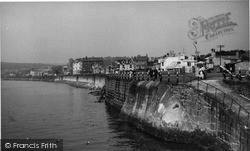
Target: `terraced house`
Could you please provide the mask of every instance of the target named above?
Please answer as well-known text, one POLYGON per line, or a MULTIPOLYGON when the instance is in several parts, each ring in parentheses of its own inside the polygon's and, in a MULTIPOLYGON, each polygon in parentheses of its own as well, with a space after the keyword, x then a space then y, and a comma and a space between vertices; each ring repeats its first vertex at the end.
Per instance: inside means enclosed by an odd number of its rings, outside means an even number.
POLYGON ((133 58, 134 70, 137 71, 143 71, 147 69, 148 65, 148 56, 147 55, 145 56, 141 56, 139 55, 133 58))
POLYGON ((120 73, 129 73, 129 72, 134 70, 133 58, 127 58, 123 57, 125 58, 121 58, 116 61, 117 65, 118 65, 118 69, 120 73))
POLYGON ((74 59, 69 59, 69 63, 67 65, 67 71, 70 72, 71 75, 80 75, 94 73, 101 73, 105 71, 103 69, 102 71, 103 65, 103 58, 101 57, 86 57, 84 58, 80 58, 73 60, 74 59))

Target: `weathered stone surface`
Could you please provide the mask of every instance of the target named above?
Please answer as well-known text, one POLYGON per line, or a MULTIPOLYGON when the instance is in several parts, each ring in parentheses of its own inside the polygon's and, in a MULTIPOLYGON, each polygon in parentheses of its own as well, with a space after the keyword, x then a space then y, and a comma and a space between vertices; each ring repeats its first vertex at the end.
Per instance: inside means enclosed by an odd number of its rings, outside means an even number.
POLYGON ((106 80, 107 95, 110 99, 106 101, 121 108, 121 115, 131 123, 140 129, 167 141, 172 141, 180 143, 186 143, 213 150, 229 150, 229 144, 233 150, 237 150, 246 151, 247 137, 244 128, 240 126, 236 114, 232 111, 224 109, 226 108, 210 93, 204 93, 204 91, 197 91, 193 86, 184 84, 182 85, 172 85, 151 81, 129 81, 113 78, 106 80))

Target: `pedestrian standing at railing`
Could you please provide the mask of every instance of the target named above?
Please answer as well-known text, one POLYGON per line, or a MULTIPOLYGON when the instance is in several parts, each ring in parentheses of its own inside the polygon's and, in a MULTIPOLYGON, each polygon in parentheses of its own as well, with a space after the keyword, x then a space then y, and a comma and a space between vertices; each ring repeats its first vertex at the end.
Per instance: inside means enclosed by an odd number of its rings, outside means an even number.
POLYGON ((149 81, 150 77, 150 69, 147 69, 147 81, 149 81))
POLYGON ((136 73, 133 69, 132 74, 133 79, 136 79, 136 73))
POLYGON ((160 81, 161 83, 162 81, 162 75, 160 69, 158 73, 160 81))
POLYGON ((154 82, 156 80, 158 75, 158 72, 155 68, 154 73, 154 82))
POLYGON ((149 75, 151 81, 153 78, 153 71, 152 68, 149 72, 149 75))

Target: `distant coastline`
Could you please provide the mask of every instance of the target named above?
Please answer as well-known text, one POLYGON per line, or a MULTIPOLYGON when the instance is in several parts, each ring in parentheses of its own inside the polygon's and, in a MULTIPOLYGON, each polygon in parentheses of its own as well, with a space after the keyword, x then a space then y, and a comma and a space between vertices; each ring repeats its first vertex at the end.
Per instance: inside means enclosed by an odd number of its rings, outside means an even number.
POLYGON ((1 78, 1 81, 8 81, 6 80, 13 81, 41 81, 50 82, 54 82, 54 78, 40 78, 42 77, 36 78, 23 78, 25 77, 19 78, 13 78, 7 77, 9 78, 4 77, 6 78, 1 78))

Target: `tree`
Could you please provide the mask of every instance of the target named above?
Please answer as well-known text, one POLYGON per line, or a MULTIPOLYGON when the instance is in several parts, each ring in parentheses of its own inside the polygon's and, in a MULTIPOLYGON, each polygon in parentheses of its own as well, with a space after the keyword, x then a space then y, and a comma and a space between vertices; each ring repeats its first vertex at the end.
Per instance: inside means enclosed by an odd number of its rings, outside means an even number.
POLYGON ((52 69, 53 74, 59 75, 63 75, 63 66, 53 66, 52 69))

